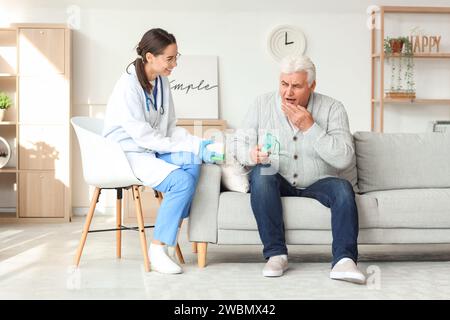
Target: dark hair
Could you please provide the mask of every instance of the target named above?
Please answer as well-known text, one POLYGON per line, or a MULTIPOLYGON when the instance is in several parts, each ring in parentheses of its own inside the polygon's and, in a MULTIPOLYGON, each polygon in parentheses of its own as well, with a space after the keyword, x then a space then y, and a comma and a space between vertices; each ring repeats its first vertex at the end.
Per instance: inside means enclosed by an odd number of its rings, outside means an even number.
POLYGON ((139 57, 134 61, 129 64, 126 69, 128 74, 128 68, 132 63, 135 67, 137 76, 140 83, 143 89, 149 93, 150 93, 152 89, 152 85, 149 81, 145 72, 144 65, 149 62, 146 59, 146 53, 149 52, 155 56, 161 55, 165 48, 170 45, 176 43, 176 39, 173 35, 162 29, 158 28, 154 28, 146 32, 143 36, 136 48, 136 52, 139 57))

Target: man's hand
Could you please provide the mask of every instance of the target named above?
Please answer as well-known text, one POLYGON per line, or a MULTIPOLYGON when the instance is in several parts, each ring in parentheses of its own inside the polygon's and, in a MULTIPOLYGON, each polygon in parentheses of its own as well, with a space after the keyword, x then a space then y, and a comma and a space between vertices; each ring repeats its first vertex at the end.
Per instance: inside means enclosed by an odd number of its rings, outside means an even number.
POLYGON ((251 150, 250 155, 252 162, 256 164, 265 164, 269 162, 269 154, 265 152, 261 152, 261 147, 262 146, 258 145, 253 149, 251 150))
POLYGON ((299 130, 304 131, 308 130, 314 123, 312 115, 308 112, 306 108, 300 105, 296 106, 290 103, 282 104, 282 110, 288 118, 299 130))

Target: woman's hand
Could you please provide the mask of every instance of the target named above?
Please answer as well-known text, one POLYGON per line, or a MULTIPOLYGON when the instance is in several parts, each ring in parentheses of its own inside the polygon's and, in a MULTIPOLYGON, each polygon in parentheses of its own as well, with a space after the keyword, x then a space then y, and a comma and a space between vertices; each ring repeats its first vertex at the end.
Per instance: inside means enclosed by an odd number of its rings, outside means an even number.
POLYGON ((201 145, 200 143, 199 153, 198 155, 201 160, 206 163, 214 163, 213 159, 211 158, 216 156, 216 153, 211 151, 207 149, 207 145, 208 145, 214 142, 211 140, 202 140, 201 145))

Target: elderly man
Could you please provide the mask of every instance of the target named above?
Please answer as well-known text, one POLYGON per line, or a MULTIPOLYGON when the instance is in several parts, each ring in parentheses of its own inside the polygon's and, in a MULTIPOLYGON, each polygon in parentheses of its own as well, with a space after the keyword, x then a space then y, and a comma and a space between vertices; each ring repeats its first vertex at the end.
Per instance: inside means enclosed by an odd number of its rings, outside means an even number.
POLYGON ((354 155, 354 149, 346 112, 342 103, 327 96, 315 92, 315 66, 309 58, 304 56, 296 56, 283 59, 279 81, 279 90, 259 96, 248 112, 241 130, 237 137, 237 149, 236 158, 242 165, 253 166, 250 176, 251 205, 257 224, 261 240, 264 246, 263 255, 268 260, 263 270, 263 275, 269 277, 280 276, 288 269, 287 251, 281 197, 305 197, 315 199, 325 206, 331 209, 331 221, 333 241, 332 246, 333 261, 330 275, 332 279, 344 280, 356 283, 365 283, 365 277, 356 266, 358 255, 357 244, 358 230, 358 214, 353 190, 349 181, 337 178, 340 171, 350 166, 354 155))

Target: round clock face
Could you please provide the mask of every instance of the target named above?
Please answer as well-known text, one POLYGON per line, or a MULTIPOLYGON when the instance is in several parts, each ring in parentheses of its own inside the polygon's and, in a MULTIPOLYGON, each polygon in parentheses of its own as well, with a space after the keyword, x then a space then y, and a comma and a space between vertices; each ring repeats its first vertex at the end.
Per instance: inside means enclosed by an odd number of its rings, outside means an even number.
POLYGON ((303 33, 299 28, 292 26, 287 25, 283 25, 276 28, 270 33, 268 40, 268 47, 269 51, 274 58, 279 61, 284 57, 288 55, 301 55, 305 52, 306 46, 306 41, 305 37, 303 33))

